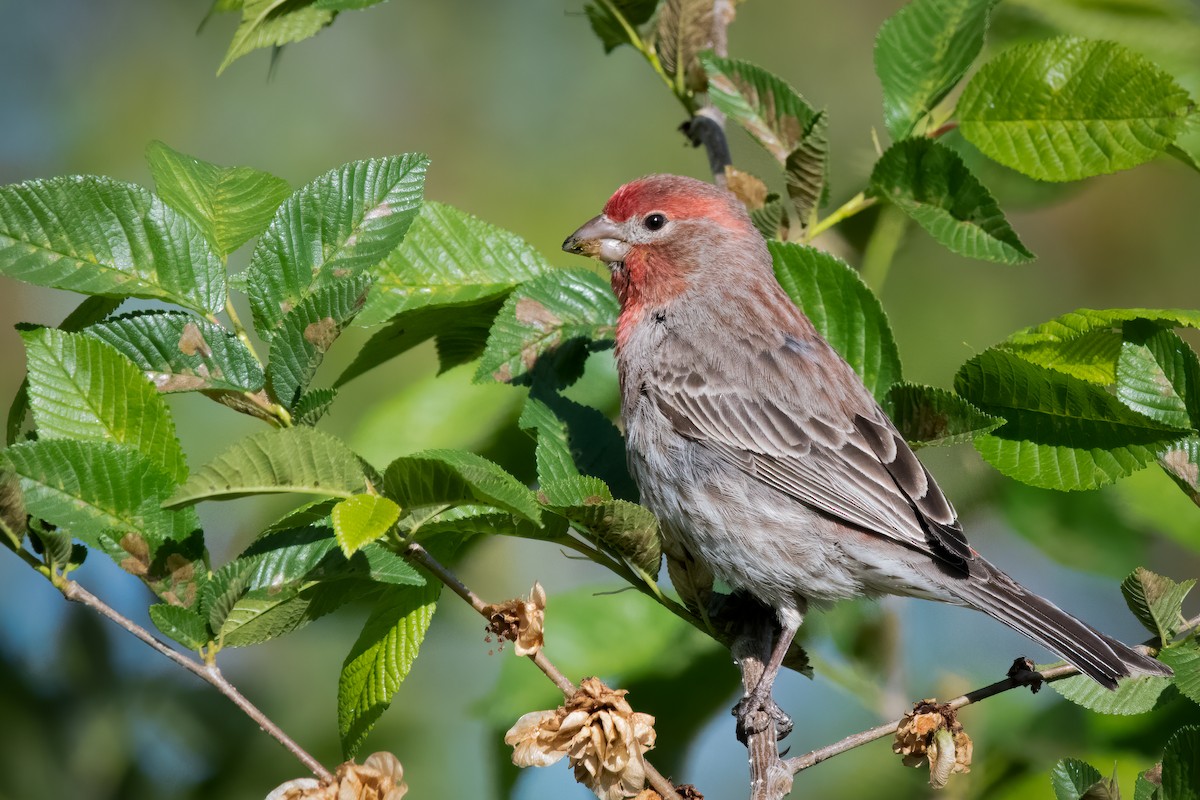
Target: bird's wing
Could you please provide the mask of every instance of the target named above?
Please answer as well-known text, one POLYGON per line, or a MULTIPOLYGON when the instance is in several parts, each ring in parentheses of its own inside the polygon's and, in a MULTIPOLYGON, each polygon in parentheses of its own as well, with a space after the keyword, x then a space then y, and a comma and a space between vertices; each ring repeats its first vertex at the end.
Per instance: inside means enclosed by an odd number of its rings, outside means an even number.
POLYGON ((662 364, 647 388, 656 405, 678 434, 702 445, 751 476, 810 507, 956 566, 974 558, 953 508, 924 466, 849 368, 830 348, 829 359, 806 359, 802 372, 782 364, 767 381, 755 381, 757 391, 748 390, 745 382, 662 364), (845 391, 849 379, 854 391, 845 391))

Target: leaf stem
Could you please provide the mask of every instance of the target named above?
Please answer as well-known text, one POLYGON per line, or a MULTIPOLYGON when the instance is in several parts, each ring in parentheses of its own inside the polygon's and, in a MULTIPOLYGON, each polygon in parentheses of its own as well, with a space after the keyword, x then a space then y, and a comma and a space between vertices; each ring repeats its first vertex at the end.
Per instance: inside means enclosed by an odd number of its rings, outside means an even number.
POLYGON ((246 329, 242 323, 231 298, 227 297, 225 304, 225 310, 232 326, 237 337, 261 365, 263 362, 252 342, 249 337, 246 329))
POLYGON ((882 208, 864 249, 861 272, 862 278, 869 288, 877 295, 881 292, 907 227, 908 217, 896 207, 889 204, 882 208))
POLYGON ((611 0, 597 0, 621 26, 626 36, 628 43, 636 49, 645 59, 666 86, 685 108, 689 115, 694 114, 696 106, 694 100, 681 83, 677 86, 675 82, 665 71, 655 50, 646 43, 620 10, 611 0))
POLYGON ((810 242, 825 231, 844 220, 872 206, 877 202, 875 198, 866 196, 865 192, 859 192, 840 207, 821 220, 812 225, 806 232, 803 238, 804 243, 810 242))

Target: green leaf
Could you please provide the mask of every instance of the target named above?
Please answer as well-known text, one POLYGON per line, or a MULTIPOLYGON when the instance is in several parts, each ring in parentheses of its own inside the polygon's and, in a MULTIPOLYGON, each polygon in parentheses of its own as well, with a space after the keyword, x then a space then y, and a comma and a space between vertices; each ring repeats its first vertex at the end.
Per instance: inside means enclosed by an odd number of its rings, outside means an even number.
POLYGON ((376 269, 377 281, 357 324, 367 326, 384 322, 402 313, 433 306, 461 306, 504 297, 517 286, 549 271, 550 266, 543 256, 517 235, 492 225, 454 207, 432 201, 424 204, 403 241, 376 269))
POLYGON ((1179 428, 1200 427, 1200 361, 1195 352, 1175 333, 1145 319, 1124 323, 1121 351, 1117 362, 1116 395, 1127 407, 1161 423, 1179 428))
MULTIPOLYGON (((4 461, 0 459, 0 542, 15 550, 19 550, 23 547, 24 537, 28 527, 27 514, 17 475, 4 461)), ((68 552, 60 554, 55 560, 61 563, 70 558, 69 547, 68 552)))
POLYGON ((1166 746, 1162 762, 1162 800, 1200 800, 1200 726, 1184 726, 1170 738, 1166 746))
POLYGON ((1007 350, 991 348, 962 365, 955 379, 955 391, 983 411, 1007 420, 1003 426, 974 440, 982 457, 1006 475, 1038 487, 1064 490, 1093 489, 1132 474, 1154 459, 1157 453, 1179 439, 1182 433, 1129 410, 1103 388, 1029 362, 1007 350))
POLYGON ((108 344, 83 334, 45 328, 20 332, 26 348, 30 404, 40 437, 113 442, 131 446, 162 467, 178 482, 187 477, 188 469, 170 414, 164 400, 138 368, 108 344))
POLYGON ((914 0, 903 7, 883 24, 876 39, 874 54, 875 70, 883 88, 885 124, 893 139, 898 141, 911 135, 919 122, 927 116, 961 79, 982 49, 990 11, 996 0, 914 0))
POLYGON ((300 398, 292 412, 295 424, 313 426, 328 412, 337 396, 338 390, 334 388, 317 388, 305 392, 300 398))
POLYGON ((1200 505, 1200 436, 1190 436, 1181 441, 1177 446, 1168 449, 1159 456, 1158 461, 1160 466, 1193 503, 1200 505))
POLYGON ((952 251, 968 257, 1011 264, 1022 263, 1035 257, 1021 242, 990 193, 969 170, 956 152, 938 142, 924 137, 899 141, 886 151, 873 170, 868 191, 870 195, 893 203, 917 222, 932 236, 952 251))
POLYGON ((1155 780, 1151 781, 1148 776, 1152 770, 1147 770, 1138 774, 1136 779, 1134 791, 1133 800, 1161 800, 1161 788, 1157 782, 1160 776, 1155 775, 1155 780))
POLYGON ((747 61, 722 58, 707 52, 700 57, 708 76, 709 98, 717 108, 736 121, 785 168, 788 192, 801 222, 807 224, 811 215, 820 203, 826 190, 828 145, 826 130, 828 121, 825 112, 815 110, 785 81, 764 69, 747 61))
POLYGON ((219 256, 224 257, 263 232, 276 210, 292 191, 287 182, 268 173, 247 167, 222 167, 176 151, 160 141, 152 141, 147 147, 146 158, 155 181, 157 193, 165 202, 197 225, 219 256))
POLYGON ((351 162, 325 174, 293 193, 280 207, 256 246, 245 274, 256 327, 262 336, 271 337, 288 311, 297 306, 310 291, 375 268, 403 239, 421 204, 428 158, 417 153, 399 156, 351 162))
POLYGON ((694 92, 704 91, 706 87, 705 74, 697 59, 700 52, 713 46, 713 3, 708 0, 663 0, 656 16, 651 37, 654 50, 665 73, 675 79, 676 85, 694 92))
POLYGON ((383 595, 377 602, 343 665, 338 688, 338 723, 343 752, 348 759, 354 756, 367 734, 390 704, 393 696, 409 673, 430 624, 441 588, 441 583, 431 580, 425 586, 396 588, 383 595))
POLYGON ((595 33, 600 39, 607 54, 620 45, 629 43, 628 35, 621 19, 634 30, 648 22, 658 6, 659 0, 609 0, 605 2, 592 2, 585 5, 584 10, 595 33))
POLYGON ((910 445, 915 447, 948 445, 971 441, 975 438, 991 431, 1003 424, 1004 420, 983 412, 958 395, 943 389, 911 383, 896 383, 891 386, 886 397, 886 407, 891 418, 910 445))
POLYGON ((32 284, 109 297, 138 297, 171 301, 203 314, 217 312, 225 303, 225 269, 198 227, 142 187, 95 176, 69 176, 0 187, 0 274, 32 284))
MULTIPOLYGON (((599 542, 651 576, 658 575, 662 554, 662 540, 657 520, 649 510, 637 504, 623 500, 604 500, 593 502, 603 496, 593 495, 582 503, 565 506, 551 506, 592 541, 599 542)), ((551 498, 564 492, 565 486, 552 484, 542 490, 551 498)))
POLYGON ((384 476, 384 493, 410 512, 416 507, 483 503, 504 510, 535 523, 541 520, 540 506, 534 493, 496 464, 478 455, 465 451, 443 449, 426 451, 397 459, 388 466, 384 476))
POLYGON ((263 387, 264 377, 261 365, 235 335, 220 326, 187 312, 135 312, 108 320, 84 329, 86 334, 111 346, 135 364, 161 393, 220 390, 242 392, 256 392, 263 387))
POLYGON ((350 603, 370 601, 382 594, 384 587, 372 580, 353 580, 315 581, 288 585, 280 589, 269 588, 247 589, 230 607, 221 628, 220 635, 224 647, 246 647, 273 640, 294 632, 350 603))
POLYGON ((315 4, 295 3, 288 0, 245 0, 242 4, 242 18, 217 73, 219 75, 235 60, 257 49, 269 47, 278 48, 285 44, 309 38, 331 24, 337 12, 325 9, 315 4))
POLYGON ((1068 758, 1058 761, 1051 774, 1051 784, 1053 788, 1056 800, 1080 800, 1087 793, 1088 789, 1103 780, 1101 773, 1089 764, 1080 760, 1068 758))
POLYGON ((269 363, 267 373, 272 393, 277 400, 291 411, 296 410, 302 395, 308 388, 329 349, 362 308, 372 281, 371 274, 363 273, 316 289, 283 317, 278 332, 271 338, 269 363))
POLYGON ((334 497, 350 497, 366 488, 367 478, 362 465, 355 454, 339 439, 316 429, 307 427, 294 427, 259 433, 236 442, 190 478, 171 496, 166 505, 173 507, 193 504, 202 500, 224 500, 258 494, 290 492, 305 493, 334 497))
POLYGON ((249 563, 238 560, 227 564, 213 574, 205 586, 200 599, 199 611, 210 629, 221 639, 224 625, 232 609, 239 600, 250 589, 251 575, 251 567, 249 563))
POLYGON ((167 602, 188 607, 194 603, 207 571, 199 520, 194 510, 168 511, 160 505, 176 486, 172 476, 132 447, 105 442, 45 439, 9 447, 2 455, 18 476, 28 513, 65 530, 90 546, 102 549, 124 569, 140 578, 167 602))
POLYGON ((1200 327, 1200 310, 1130 308, 1101 310, 1079 309, 1049 321, 1012 334, 1001 346, 1027 361, 1054 369, 1093 383, 1108 385, 1116 382, 1116 370, 1123 340, 1120 334, 1124 323, 1136 320, 1149 320, 1165 327, 1200 327))
POLYGON ((1175 674, 1174 685, 1182 694, 1194 702, 1200 705, 1200 647, 1194 639, 1192 641, 1161 650, 1158 656, 1159 660, 1171 667, 1175 674))
POLYGON ((363 494, 342 501, 332 508, 332 520, 337 540, 344 554, 349 558, 365 545, 385 535, 399 519, 401 508, 394 502, 384 497, 363 494))
POLYGON ((161 603, 149 606, 149 616, 160 632, 190 650, 197 651, 203 649, 211 639, 205 621, 194 611, 170 604, 161 603))
POLYGON ((777 279, 786 292, 809 318, 820 333, 854 369, 878 401, 883 402, 890 387, 902 378, 898 351, 889 324, 879 301, 854 270, 836 257, 815 248, 795 244, 768 242, 777 279))
POLYGON ((1178 583, 1168 578, 1139 567, 1122 582, 1121 589, 1129 608, 1150 632, 1158 636, 1161 642, 1168 644, 1175 635, 1183 621, 1181 608, 1184 599, 1196 583, 1195 578, 1178 583))
POLYGON ((1109 690, 1086 676, 1080 675, 1048 683, 1056 692, 1072 702, 1096 713, 1127 716, 1145 713, 1155 707, 1161 694, 1169 687, 1172 679, 1153 676, 1144 676, 1122 679, 1116 690, 1109 690))
POLYGON ((496 317, 476 375, 477 380, 490 379, 509 383, 530 371, 539 358, 566 348, 576 339, 585 344, 598 340, 607 341, 614 335, 618 304, 606 280, 588 270, 558 270, 523 284, 511 294, 496 317))
POLYGON ((1067 181, 1132 168, 1165 152, 1184 128, 1193 105, 1186 91, 1148 59, 1113 42, 1064 37, 1012 47, 985 65, 966 86, 957 108, 962 134, 989 157, 1034 178, 1051 181, 1067 181))
MULTIPOLYGON (((121 305, 123 299, 92 296, 84 299, 63 321, 57 328, 69 332, 76 332, 104 319, 121 305)), ((10 406, 7 420, 6 441, 8 445, 14 444, 22 438, 22 430, 29 412, 28 379, 26 374, 10 406)))

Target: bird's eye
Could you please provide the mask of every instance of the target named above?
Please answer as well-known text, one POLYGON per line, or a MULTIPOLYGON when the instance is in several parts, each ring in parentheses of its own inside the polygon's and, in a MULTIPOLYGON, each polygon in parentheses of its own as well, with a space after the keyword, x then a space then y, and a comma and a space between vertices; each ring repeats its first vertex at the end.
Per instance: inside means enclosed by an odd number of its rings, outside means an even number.
POLYGON ((662 213, 654 213, 649 215, 644 219, 643 224, 648 230, 655 231, 659 230, 664 227, 667 222, 667 218, 662 213))

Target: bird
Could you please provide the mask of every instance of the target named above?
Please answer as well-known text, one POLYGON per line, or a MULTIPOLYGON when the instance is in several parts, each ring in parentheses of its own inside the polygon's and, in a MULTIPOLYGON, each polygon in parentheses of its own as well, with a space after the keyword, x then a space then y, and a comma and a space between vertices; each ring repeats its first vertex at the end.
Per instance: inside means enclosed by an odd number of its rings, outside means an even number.
POLYGON ((765 728, 761 711, 786 734, 791 721, 772 700, 772 686, 807 610, 862 596, 901 595, 975 608, 1044 646, 1110 690, 1125 676, 1172 676, 1168 666, 1098 631, 1020 585, 970 547, 953 506, 851 366, 827 342, 776 281, 769 250, 742 203, 729 191, 693 178, 658 173, 621 185, 596 216, 564 240, 563 250, 605 262, 619 303, 615 346, 628 465, 645 505, 658 517, 666 551, 692 562, 775 612, 780 627, 760 681, 735 707, 740 738, 765 728))

